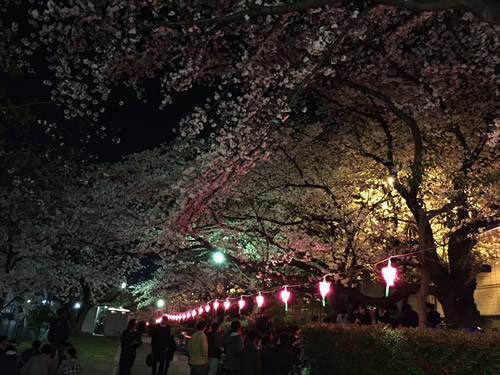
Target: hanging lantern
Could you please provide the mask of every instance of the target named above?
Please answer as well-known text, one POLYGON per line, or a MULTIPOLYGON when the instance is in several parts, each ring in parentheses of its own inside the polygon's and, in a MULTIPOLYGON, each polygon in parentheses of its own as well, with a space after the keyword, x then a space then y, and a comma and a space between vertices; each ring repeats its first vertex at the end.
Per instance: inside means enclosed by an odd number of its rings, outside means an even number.
POLYGON ((205 312, 209 313, 208 312, 210 311, 210 307, 208 303, 205 307, 205 312))
POLYGON ((389 287, 394 286, 394 284, 396 277, 397 273, 397 269, 391 266, 391 261, 389 258, 388 263, 387 267, 382 268, 382 273, 383 277, 386 282, 386 297, 388 297, 389 293, 389 287))
POLYGON ((214 304, 213 302, 213 308, 215 312, 216 313, 220 304, 219 304, 218 300, 215 300, 214 304))
POLYGON ((290 292, 288 291, 286 285, 284 289, 280 294, 281 298, 285 304, 285 311, 289 310, 288 309, 288 301, 290 296, 290 292))
POLYGON ((198 309, 198 313, 200 316, 203 312, 203 307, 200 306, 198 309))
POLYGON ((162 317, 160 317, 156 319, 155 318, 155 322, 156 324, 160 324, 162 320, 162 317))
POLYGON ((230 303, 229 299, 226 299, 225 303, 224 301, 224 308, 225 310, 229 309, 230 305, 230 303))
POLYGON ((190 317, 191 319, 191 312, 187 312, 186 316, 188 320, 190 317))
POLYGON ((259 309, 260 308, 261 308, 264 303, 264 298, 261 294, 260 291, 257 297, 256 296, 256 301, 259 309))
POLYGON ((186 320, 186 314, 182 314, 182 320, 186 320))
POLYGON ((194 318, 195 317, 197 313, 196 309, 193 309, 192 312, 192 317, 194 318))
POLYGON ((238 300, 239 312, 240 313, 242 308, 245 306, 245 302, 242 297, 241 297, 239 301, 238 300))
POLYGON ((319 283, 320 295, 321 293, 322 299, 322 304, 324 308, 325 306, 325 297, 330 291, 330 283, 326 281, 326 276, 325 276, 322 282, 319 283))

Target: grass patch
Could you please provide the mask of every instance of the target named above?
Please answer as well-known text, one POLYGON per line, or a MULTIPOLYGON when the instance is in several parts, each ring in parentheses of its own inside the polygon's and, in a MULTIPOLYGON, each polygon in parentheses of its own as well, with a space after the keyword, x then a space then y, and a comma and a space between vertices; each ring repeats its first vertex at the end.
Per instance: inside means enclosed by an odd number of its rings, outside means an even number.
POLYGON ((77 351, 79 359, 108 360, 113 359, 119 346, 119 342, 116 338, 112 338, 101 336, 94 336, 90 334, 82 334, 76 337, 70 337, 69 342, 72 343, 77 351))
MULTIPOLYGON (((119 346, 119 342, 116 338, 112 338, 101 336, 95 336, 83 333, 78 336, 70 337, 68 341, 74 346, 77 351, 78 359, 103 360, 108 361, 113 359, 119 346)), ((26 349, 31 348, 31 342, 22 342, 17 348, 18 352, 21 353, 26 349)), ((46 344, 45 340, 42 345, 46 344)))

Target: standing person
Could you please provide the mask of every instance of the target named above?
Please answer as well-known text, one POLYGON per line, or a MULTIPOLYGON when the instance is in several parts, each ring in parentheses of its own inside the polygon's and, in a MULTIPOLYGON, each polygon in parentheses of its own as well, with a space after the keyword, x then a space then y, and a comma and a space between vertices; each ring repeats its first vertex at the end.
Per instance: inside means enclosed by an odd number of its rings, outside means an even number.
POLYGON ((344 306, 342 306, 339 310, 339 311, 336 317, 336 322, 340 324, 347 324, 348 322, 348 315, 344 306))
POLYGON ((287 375, 291 374, 293 368, 294 360, 294 356, 292 352, 289 348, 290 340, 289 336, 286 332, 282 332, 279 336, 278 344, 270 349, 269 354, 265 357, 263 365, 263 371, 265 375, 287 375))
POLYGON ((168 371, 170 363, 173 359, 174 354, 177 349, 177 345, 175 341, 173 334, 169 334, 168 339, 168 345, 166 358, 165 365, 165 370, 163 375, 166 375, 168 371))
POLYGON ((5 354, 5 353, 7 349, 8 344, 8 340, 7 336, 3 335, 1 335, 0 338, 0 355, 5 354))
POLYGON ((261 310, 261 316, 257 319, 256 324, 257 332, 262 335, 266 332, 270 330, 271 326, 271 320, 269 316, 268 315, 268 309, 264 306, 261 310))
POLYGON ((41 346, 41 341, 35 339, 32 343, 32 347, 29 349, 24 350, 22 354, 21 353, 21 357, 24 363, 27 363, 31 357, 37 355, 41 354, 40 348, 41 346))
POLYGON ((355 323, 362 325, 371 325, 372 321, 370 313, 367 309, 365 305, 360 305, 359 308, 358 313, 356 317, 355 323))
POLYGON ((242 328, 240 321, 236 320, 231 323, 231 332, 226 341, 225 346, 224 370, 226 375, 240 375, 240 370, 241 354, 243 350, 242 328))
POLYGON ((52 349, 50 344, 46 344, 41 348, 42 354, 34 356, 21 368, 21 375, 57 375, 57 361, 50 356, 52 349))
POLYGON ((216 375, 218 370, 223 350, 223 345, 222 338, 220 334, 221 329, 220 324, 216 322, 212 324, 212 331, 207 334, 208 350, 209 375, 216 375))
POLYGON ((64 318, 64 310, 59 308, 56 312, 56 318, 52 322, 49 329, 48 334, 48 339, 51 345, 51 357, 54 358, 57 350, 58 356, 58 361, 60 364, 63 359, 64 353, 64 345, 65 341, 69 338, 69 324, 68 320, 64 318))
POLYGON ((431 303, 427 302, 426 304, 427 316, 427 323, 430 328, 436 328, 437 325, 441 323, 442 320, 440 315, 438 311, 435 310, 435 305, 431 303))
POLYGON ((169 354, 171 351, 172 357, 176 347, 175 342, 171 334, 171 329, 168 324, 168 318, 164 316, 160 324, 155 326, 153 329, 151 342, 153 362, 152 365, 152 375, 166 375, 169 367, 169 363, 171 359, 169 354), (159 364, 158 373, 157 370, 157 364, 159 364))
POLYGON ((208 345, 207 338, 204 332, 206 329, 206 325, 204 321, 199 321, 196 326, 196 331, 191 337, 188 343, 188 348, 187 348, 189 356, 190 375, 206 375, 208 368, 208 345))
POLYGON ((23 362, 21 358, 17 352, 16 347, 12 345, 7 346, 4 354, 0 355, 0 370, 2 375, 19 375, 23 362))
POLYGON ((241 361, 241 375, 262 375, 262 367, 261 356, 257 348, 260 338, 255 330, 250 330, 247 335, 245 346, 242 352, 241 361))
POLYGON ((77 358, 77 351, 73 348, 67 349, 67 357, 62 361, 58 370, 58 375, 81 375, 81 365, 77 358))
POLYGON ((271 337, 267 335, 262 337, 260 345, 261 347, 260 351, 261 355, 261 363, 264 363, 270 351, 273 346, 272 339, 272 335, 271 333, 271 337))
POLYGON ((142 344, 140 334, 137 330, 138 323, 136 319, 131 319, 128 324, 127 329, 123 333, 121 337, 121 350, 119 362, 119 375, 131 375, 131 369, 134 363, 136 355, 136 349, 142 344))
POLYGON ((412 328, 418 327, 419 322, 418 321, 418 313, 413 310, 410 304, 404 304, 402 307, 400 317, 400 322, 401 326, 406 327, 414 327, 412 328))

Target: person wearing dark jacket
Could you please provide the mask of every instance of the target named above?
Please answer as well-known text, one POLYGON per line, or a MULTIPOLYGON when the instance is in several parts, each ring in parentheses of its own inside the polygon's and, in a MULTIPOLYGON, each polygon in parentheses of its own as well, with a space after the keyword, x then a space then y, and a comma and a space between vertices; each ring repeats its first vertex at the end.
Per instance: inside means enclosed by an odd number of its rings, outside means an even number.
POLYGON ((21 358, 18 354, 15 346, 7 346, 4 354, 0 355, 0 373, 3 375, 19 375, 23 362, 21 358))
POLYGON ((42 346, 40 355, 32 356, 30 360, 21 368, 21 374, 24 375, 57 375, 57 361, 50 357, 51 349, 51 344, 46 344, 42 346))
POLYGON ((428 327, 432 328, 436 328, 436 326, 440 324, 442 320, 440 314, 435 309, 435 305, 431 303, 427 302, 426 304, 427 314, 427 321, 428 327))
POLYGON ((51 357, 54 358, 56 351, 58 354, 58 363, 62 362, 64 355, 64 345, 65 341, 69 338, 69 324, 68 320, 64 318, 64 310, 59 308, 56 312, 56 319, 53 320, 50 326, 48 333, 48 339, 51 345, 51 357))
POLYGON ((137 330, 138 323, 136 319, 132 319, 128 324, 127 329, 123 333, 120 340, 121 344, 121 350, 119 362, 119 375, 131 375, 131 369, 134 363, 136 355, 136 349, 142 344, 140 334, 137 330))
POLYGON ((257 347, 259 340, 259 336, 255 330, 250 330, 247 335, 246 343, 244 348, 242 352, 241 361, 241 375, 262 375, 262 367, 261 356, 257 347))
POLYGON ((169 318, 163 316, 162 322, 154 327, 152 334, 151 344, 153 361, 152 366, 152 375, 166 375, 169 367, 170 362, 176 349, 176 345, 172 335, 170 333, 170 327, 167 323, 169 318), (159 362, 158 373, 157 370, 157 365, 159 362))
POLYGON ((294 360, 294 356, 292 352, 289 348, 290 339, 288 334, 286 332, 282 332, 279 336, 278 344, 270 349, 268 355, 264 357, 263 367, 263 371, 264 375, 289 375, 293 368, 294 360))
POLYGON ((409 304, 404 304, 402 307, 400 318, 400 322, 401 326, 406 327, 418 327, 419 321, 417 312, 415 312, 409 304))
POLYGON ((371 325, 372 321, 369 310, 364 305, 360 305, 359 308, 358 313, 356 317, 355 323, 362 325, 371 325))
POLYGON ((242 329, 240 321, 236 320, 231 323, 231 334, 227 337, 225 345, 225 349, 224 370, 226 375, 240 375, 241 355, 243 348, 242 329))
POLYGON ((209 375, 216 375, 218 370, 223 350, 223 345, 222 338, 220 334, 221 329, 220 324, 216 322, 212 324, 212 330, 207 334, 208 348, 209 375))
POLYGON ((24 350, 22 354, 21 353, 21 357, 24 363, 27 363, 31 357, 37 355, 41 354, 40 348, 41 346, 41 341, 37 340, 36 340, 32 342, 32 347, 29 349, 24 350))
POLYGON ((271 320, 269 316, 268 317, 268 312, 267 308, 263 307, 261 310, 261 316, 257 319, 256 324, 256 328, 258 333, 261 335, 265 334, 266 332, 270 330, 271 326, 271 320))

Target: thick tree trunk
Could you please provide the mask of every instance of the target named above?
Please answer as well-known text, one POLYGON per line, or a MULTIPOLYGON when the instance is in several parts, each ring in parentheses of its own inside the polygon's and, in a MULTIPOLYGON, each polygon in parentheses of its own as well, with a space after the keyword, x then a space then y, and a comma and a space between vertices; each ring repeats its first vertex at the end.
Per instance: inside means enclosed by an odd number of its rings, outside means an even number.
POLYGON ((447 322, 455 328, 462 327, 476 327, 480 325, 480 315, 474 300, 474 292, 476 288, 476 281, 474 280, 466 284, 461 280, 455 280, 451 279, 443 282, 442 284, 438 285, 438 299, 442 305, 447 322))
POLYGON ((427 328, 427 320, 426 301, 430 284, 430 279, 429 272, 425 268, 421 269, 421 273, 420 288, 416 294, 418 314, 419 320, 419 328, 427 328))
POLYGON ((81 332, 83 324, 85 320, 86 316, 89 311, 93 306, 92 305, 83 303, 81 307, 75 316, 71 323, 71 334, 72 336, 79 335, 81 332))
POLYGON ((82 299, 80 303, 80 308, 76 312, 73 308, 74 304, 72 301, 69 307, 70 315, 70 330, 72 336, 80 334, 87 314, 94 305, 92 302, 91 293, 90 287, 86 284, 82 283, 83 287, 82 294, 82 299))

